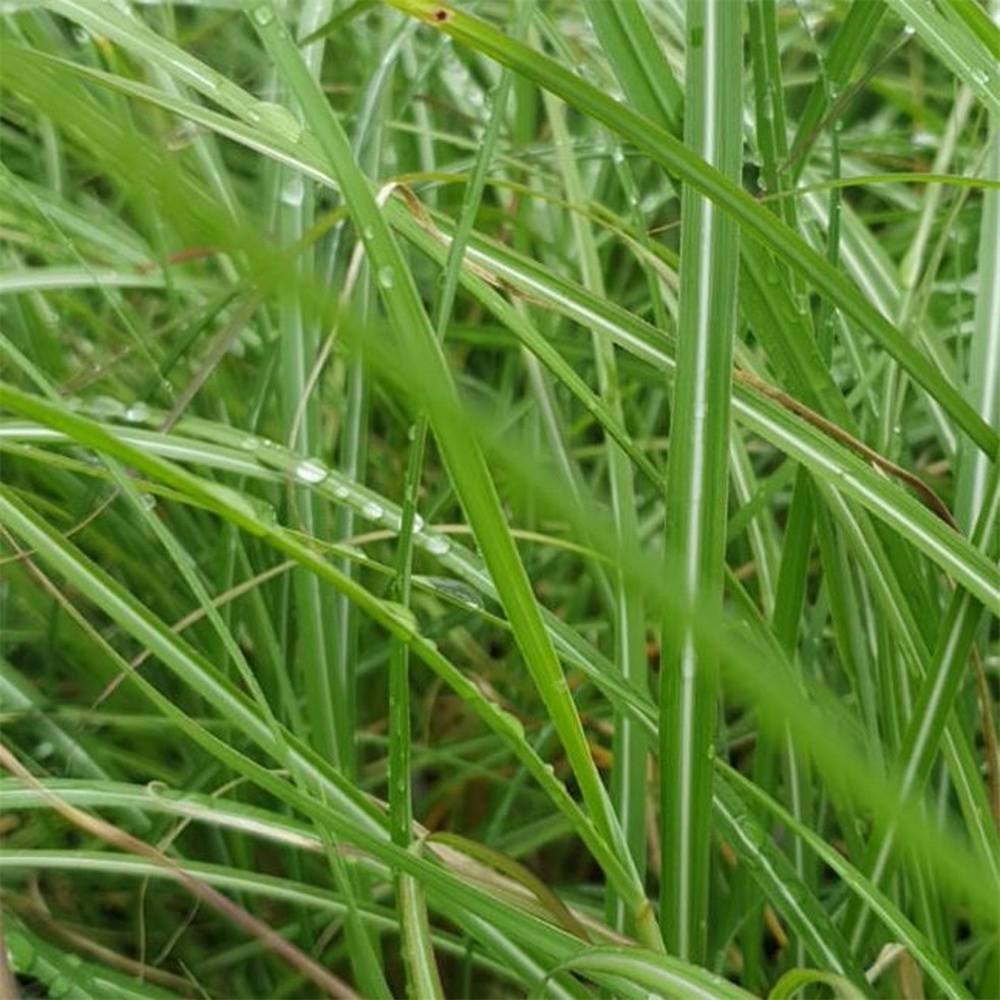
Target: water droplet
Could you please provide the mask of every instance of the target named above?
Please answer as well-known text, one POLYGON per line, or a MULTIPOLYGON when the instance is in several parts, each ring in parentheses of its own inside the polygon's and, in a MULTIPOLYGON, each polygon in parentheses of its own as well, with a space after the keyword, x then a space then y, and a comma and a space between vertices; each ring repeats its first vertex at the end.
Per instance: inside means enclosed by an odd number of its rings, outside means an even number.
POLYGON ((240 440, 239 447, 245 450, 253 450, 257 448, 259 443, 257 438, 253 436, 246 436, 240 440))
POLYGON ((152 510, 157 506, 157 498, 151 494, 142 494, 140 500, 140 501, 145 509, 152 510))
POLYGON ((625 164, 625 155, 623 150, 619 147, 615 147, 612 153, 612 159, 615 164, 620 165, 625 164))
POLYGON ((439 535, 434 535, 427 538, 426 549, 430 554, 439 556, 445 554, 450 550, 451 544, 447 538, 439 535))
POLYGON ((972 78, 975 84, 981 87, 986 87, 989 83, 990 76, 988 72, 982 69, 972 69, 972 78))
POLYGON ((524 725, 518 717, 507 711, 502 709, 498 709, 498 714, 502 720, 504 729, 515 738, 519 740, 524 740, 525 736, 525 732, 524 725))
POLYGON ((289 178, 283 186, 281 192, 281 199, 284 204, 294 208, 299 208, 303 204, 305 192, 305 187, 303 179, 301 175, 297 173, 289 178))
POLYGON ((262 4, 254 10, 253 15, 255 21, 262 26, 266 26, 272 22, 274 18, 274 13, 269 4, 262 4))
POLYGON ((478 592, 464 581, 449 577, 424 576, 419 578, 443 596, 466 606, 482 610, 485 606, 482 598, 478 592))
POLYGON ((137 402, 128 407, 124 414, 124 420, 130 423, 143 423, 149 420, 151 413, 149 406, 143 402, 137 402))
POLYGON ((118 400, 108 396, 97 396, 85 403, 83 407, 84 412, 97 419, 123 418, 125 413, 125 405, 118 400))
POLYGON ((349 498, 350 492, 343 484, 338 483, 333 486, 332 491, 333 495, 338 499, 343 500, 349 498))
POLYGON ((319 483, 326 479, 330 473, 328 468, 320 461, 316 459, 308 459, 301 462, 295 467, 294 472, 295 478, 304 483, 313 484, 319 483))
POLYGON ((257 104, 254 110, 247 115, 264 129, 274 132, 287 141, 296 142, 300 139, 302 131, 302 125, 294 113, 282 105, 270 102, 262 101, 257 104), (256 113, 256 119, 252 118, 256 113))
POLYGON ((362 515, 368 519, 375 520, 382 518, 384 511, 381 505, 373 501, 366 501, 363 505, 361 511, 362 515))
POLYGON ((375 235, 375 230, 370 224, 362 228, 362 233, 364 240, 369 241, 373 239, 375 235))
POLYGON ((424 519, 418 514, 414 514, 412 529, 414 533, 418 533, 422 531, 425 525, 424 519))
POLYGON ((382 266, 378 272, 378 284, 384 289, 390 289, 394 286, 395 278, 394 269, 390 266, 382 266))
POLYGON ((280 467, 286 463, 281 449, 272 440, 259 438, 254 440, 254 446, 255 458, 262 464, 272 467, 280 467))

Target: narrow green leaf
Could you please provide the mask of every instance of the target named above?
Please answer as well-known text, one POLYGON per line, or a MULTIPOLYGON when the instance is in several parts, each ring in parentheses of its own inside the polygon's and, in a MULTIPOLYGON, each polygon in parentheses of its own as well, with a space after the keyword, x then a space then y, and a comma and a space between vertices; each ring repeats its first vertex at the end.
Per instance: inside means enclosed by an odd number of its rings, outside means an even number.
MULTIPOLYGON (((683 189, 679 327, 666 489, 665 555, 667 572, 675 581, 682 609, 704 603, 721 614, 726 536, 732 359, 736 320, 739 229, 716 205, 690 185, 683 189)), ((699 964, 706 958, 711 831, 712 763, 715 748, 718 669, 713 657, 701 648, 691 627, 664 628, 661 657, 660 727, 661 793, 661 918, 668 949, 680 957, 699 964)), ((687 51, 685 141, 694 153, 730 178, 739 178, 742 149, 742 105, 741 76, 743 8, 738 2, 718 4, 691 0, 686 7, 687 51)))

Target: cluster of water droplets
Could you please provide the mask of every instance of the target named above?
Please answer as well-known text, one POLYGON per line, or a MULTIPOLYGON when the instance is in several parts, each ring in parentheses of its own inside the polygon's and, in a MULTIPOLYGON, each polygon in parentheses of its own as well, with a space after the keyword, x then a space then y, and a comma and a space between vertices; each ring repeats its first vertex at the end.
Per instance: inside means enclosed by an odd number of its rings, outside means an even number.
MULTIPOLYGON (((269 438, 246 434, 235 441, 236 447, 252 456, 258 464, 268 469, 282 472, 301 485, 319 489, 336 501, 349 507, 366 520, 397 533, 402 529, 402 514, 399 508, 388 505, 379 497, 349 482, 333 471, 318 457, 300 458, 289 464, 287 451, 269 438)), ((161 415, 144 401, 136 401, 128 405, 113 397, 101 395, 87 400, 71 400, 72 408, 92 418, 106 422, 115 421, 133 425, 154 425, 161 415)), ((208 488, 218 500, 257 523, 275 523, 276 509, 269 503, 219 483, 214 483, 208 488)), ((446 536, 436 532, 428 532, 423 518, 415 512, 412 529, 415 544, 433 557, 444 557, 451 549, 451 542, 446 536)), ((151 508, 157 502, 153 496, 146 496, 143 502, 151 508)), ((475 598, 463 595, 465 603, 474 603, 475 598)))
MULTIPOLYGON (((386 504, 381 499, 346 482, 317 457, 308 457, 296 461, 290 468, 291 477, 297 482, 307 487, 321 487, 322 491, 355 510, 361 517, 397 533, 402 528, 402 515, 399 509, 386 504)), ((417 544, 431 555, 443 556, 451 549, 451 543, 445 536, 425 532, 425 520, 418 514, 414 514, 413 533, 417 544)), ((262 463, 271 467, 275 466, 282 452, 278 446, 268 440, 247 436, 239 442, 241 447, 254 453, 262 463)))

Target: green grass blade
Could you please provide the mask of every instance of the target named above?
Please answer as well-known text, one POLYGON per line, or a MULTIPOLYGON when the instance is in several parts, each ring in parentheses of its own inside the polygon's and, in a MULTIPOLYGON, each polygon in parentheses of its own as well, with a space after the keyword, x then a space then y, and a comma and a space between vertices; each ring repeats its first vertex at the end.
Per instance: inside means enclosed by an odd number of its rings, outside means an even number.
POLYGON ((70 984, 74 995, 82 1000, 179 1000, 181 994, 102 965, 95 964, 52 944, 34 931, 10 911, 5 910, 3 942, 7 952, 4 960, 10 962, 10 971, 50 992, 62 991, 70 984))
POLYGON ((619 0, 613 4, 600 0, 585 0, 587 14, 615 72, 629 97, 630 102, 649 119, 663 121, 672 133, 680 134, 683 114, 684 94, 668 63, 642 6, 637 0, 619 0))
MULTIPOLYGON (((993 427, 1000 429, 1000 191, 991 189, 984 192, 978 257, 980 282, 976 302, 969 356, 969 394, 982 418, 993 427)), ((965 448, 960 455, 956 503, 956 520, 969 531, 975 522, 982 504, 992 456, 965 448)), ((1000 180, 1000 113, 991 116, 992 137, 989 142, 983 174, 986 179, 1000 180)))
POLYGON ((400 895, 400 921, 405 965, 407 969, 409 996, 439 1000, 445 996, 436 964, 425 902, 419 882, 409 876, 402 876, 398 881, 398 891, 400 895))
MULTIPOLYGON (((739 229, 712 202, 689 186, 683 190, 679 328, 666 489, 665 570, 676 583, 682 608, 706 600, 721 613, 727 508, 732 355, 736 316, 739 229)), ((662 642, 660 710, 661 810, 661 918, 668 948, 679 957, 701 964, 705 960, 711 831, 712 760, 716 736, 717 667, 687 628, 666 631, 662 642)), ((741 159, 742 99, 739 72, 742 42, 742 5, 689 3, 687 7, 687 99, 685 138, 692 151, 729 177, 738 177, 741 159)))
POLYGON ((995 309, 999 0, 743 5, 742 97, 729 125, 738 150, 726 171, 689 143, 710 121, 699 97, 734 74, 699 77, 695 50, 706 42, 681 0, 485 5, 386 0, 352 2, 4 0, 0 17, 0 351, 6 366, 0 386, 0 722, 5 746, 37 779, 2 778, 4 909, 25 919, 40 941, 85 958, 87 993, 102 961, 180 994, 299 996, 305 981, 218 914, 189 915, 179 873, 231 898, 361 995, 574 997, 720 994, 732 983, 745 994, 998 996, 999 788, 995 734, 1000 490, 995 309), (697 452, 713 464, 704 524, 728 501, 706 594, 664 559, 706 543, 675 523, 694 509, 677 464, 697 452), (708 857, 707 934, 677 959, 680 913, 656 905, 681 866, 661 849, 662 818, 696 867, 708 857), (645 685, 686 644, 718 679, 715 725, 708 696, 664 717, 645 685), (176 870, 72 840, 57 796, 172 854, 176 870), (701 377, 689 346, 709 337, 689 308, 707 271, 737 303, 709 325, 733 352, 716 379, 701 377), (739 232, 717 274, 692 239, 695 205, 739 232), (716 756, 659 754, 683 725, 706 728, 716 756), (676 404, 692 384, 729 404, 728 425, 676 404), (660 789, 688 790, 690 824, 657 810, 660 789))
POLYGON ((582 974, 608 984, 618 996, 623 985, 639 989, 630 996, 646 996, 653 995, 685 997, 694 1000, 748 1000, 752 995, 720 977, 712 974, 701 968, 673 957, 636 948, 620 948, 605 947, 587 949, 561 967, 582 974))

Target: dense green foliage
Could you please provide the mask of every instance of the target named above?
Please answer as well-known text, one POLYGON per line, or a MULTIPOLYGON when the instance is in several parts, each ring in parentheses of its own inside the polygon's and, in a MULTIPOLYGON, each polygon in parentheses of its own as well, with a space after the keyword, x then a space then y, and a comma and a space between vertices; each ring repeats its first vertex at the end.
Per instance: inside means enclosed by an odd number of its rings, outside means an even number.
POLYGON ((1000 654, 1000 4, 914 0, 487 0, 450 7, 423 0, 6 1, 0 5, 0 305, 3 611, 0 653, 3 957, 26 995, 97 997, 744 997, 1000 996, 1000 773, 995 722, 1000 654))

